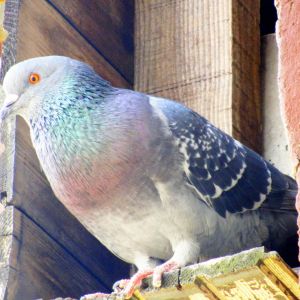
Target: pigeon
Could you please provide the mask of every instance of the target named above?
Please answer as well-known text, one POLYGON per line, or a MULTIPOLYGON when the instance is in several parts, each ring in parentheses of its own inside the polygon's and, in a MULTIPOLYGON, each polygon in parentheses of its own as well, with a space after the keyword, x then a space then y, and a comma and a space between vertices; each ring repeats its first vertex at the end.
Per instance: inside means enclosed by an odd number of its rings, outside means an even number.
POLYGON ((281 172, 256 153, 217 128, 197 113, 177 102, 126 89, 116 88, 99 76, 89 65, 71 58, 59 56, 47 56, 29 59, 12 66, 4 78, 3 87, 6 97, 0 112, 1 122, 12 116, 19 115, 24 118, 30 128, 31 139, 43 170, 56 196, 71 213, 104 245, 119 258, 137 267, 137 272, 130 279, 121 281, 119 293, 124 298, 129 298, 145 277, 152 275, 154 287, 160 287, 163 273, 194 263, 263 245, 269 249, 276 249, 297 232, 295 202, 297 186, 294 180, 281 172))

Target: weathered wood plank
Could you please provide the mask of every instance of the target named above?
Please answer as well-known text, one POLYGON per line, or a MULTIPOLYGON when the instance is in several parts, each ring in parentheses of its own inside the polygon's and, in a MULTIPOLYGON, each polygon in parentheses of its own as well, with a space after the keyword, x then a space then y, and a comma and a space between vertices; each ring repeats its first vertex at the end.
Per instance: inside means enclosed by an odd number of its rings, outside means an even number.
POLYGON ((232 90, 232 135, 239 140, 250 146, 254 150, 261 152, 262 144, 262 117, 261 108, 260 85, 260 29, 259 25, 260 21, 260 1, 256 0, 228 0, 226 5, 232 5, 231 17, 232 27, 232 51, 231 55, 233 89, 232 90))
POLYGON ((9 219, 5 226, 0 228, 1 236, 4 229, 6 235, 5 238, 11 240, 7 244, 0 235, 1 247, 5 244, 9 246, 8 254, 4 260, 1 256, 1 266, 0 275, 1 299, 14 300, 35 299, 40 298, 49 299, 59 296, 57 295, 68 296, 72 295, 78 297, 83 293, 85 289, 95 290, 104 288, 99 278, 87 275, 86 270, 76 258, 67 249, 62 247, 54 240, 40 227, 24 214, 12 206, 6 208, 4 213, 0 215, 0 220, 9 219))
POLYGON ((260 47, 259 38, 259 0, 221 0, 217 1, 177 0, 170 1, 158 0, 135 0, 135 89, 152 94, 178 100, 203 115, 216 125, 257 151, 261 149, 261 121, 259 100, 259 51, 260 47))
POLYGON ((13 251, 13 239, 14 241, 13 232, 13 213, 11 209, 5 209, 0 215, 0 299, 5 299, 6 295, 8 292, 7 288, 10 284, 9 281, 9 277, 11 278, 10 280, 15 279, 16 274, 15 273, 15 266, 13 261, 9 261, 13 251))
POLYGON ((129 87, 130 83, 95 50, 60 14, 48 3, 42 0, 33 0, 29 1, 23 1, 20 10, 17 44, 17 61, 37 56, 50 55, 63 55, 72 57, 88 63, 94 67, 95 71, 107 80, 120 87, 129 87))
POLYGON ((121 1, 117 0, 91 0, 87 1, 77 0, 70 1, 66 0, 51 0, 49 1, 83 36, 87 42, 91 44, 106 60, 126 78, 128 82, 133 83, 133 40, 134 0, 121 1))
POLYGON ((1 58, 0 81, 2 82, 4 75, 11 65, 15 63, 16 51, 17 26, 18 22, 19 11, 20 1, 22 0, 6 0, 5 9, 4 27, 9 33, 8 37, 4 44, 3 50, 3 54, 1 58))

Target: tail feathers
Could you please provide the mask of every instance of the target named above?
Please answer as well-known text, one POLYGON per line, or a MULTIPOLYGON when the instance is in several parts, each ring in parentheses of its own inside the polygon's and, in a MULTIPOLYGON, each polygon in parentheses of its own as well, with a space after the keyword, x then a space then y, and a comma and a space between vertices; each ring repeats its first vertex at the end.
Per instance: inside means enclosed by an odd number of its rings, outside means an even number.
POLYGON ((271 191, 268 195, 266 201, 265 200, 261 207, 263 209, 270 210, 274 212, 284 212, 289 213, 293 212, 296 213, 296 209, 295 205, 296 197, 298 191, 298 187, 296 181, 288 175, 283 174, 278 170, 272 166, 268 166, 271 172, 272 182, 272 187, 271 191))

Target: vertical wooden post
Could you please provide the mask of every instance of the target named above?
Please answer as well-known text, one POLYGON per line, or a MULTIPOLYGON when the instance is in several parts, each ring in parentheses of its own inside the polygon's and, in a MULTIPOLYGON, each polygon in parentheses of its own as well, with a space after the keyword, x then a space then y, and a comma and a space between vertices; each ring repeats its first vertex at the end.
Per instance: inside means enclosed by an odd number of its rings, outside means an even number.
POLYGON ((207 118, 217 126, 256 150, 260 152, 261 142, 261 119, 259 89, 260 38, 259 31, 259 0, 253 0, 171 0, 135 0, 135 89, 144 92, 181 101, 188 106, 207 118))

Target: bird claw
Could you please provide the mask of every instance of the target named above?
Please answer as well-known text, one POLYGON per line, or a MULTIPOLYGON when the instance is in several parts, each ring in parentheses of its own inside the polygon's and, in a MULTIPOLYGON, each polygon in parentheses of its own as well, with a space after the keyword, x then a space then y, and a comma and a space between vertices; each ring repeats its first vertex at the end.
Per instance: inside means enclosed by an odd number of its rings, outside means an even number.
POLYGON ((115 282, 112 288, 115 293, 119 293, 122 292, 129 283, 130 281, 130 279, 122 279, 120 280, 115 282))
POLYGON ((152 282, 153 288, 160 288, 162 283, 162 277, 163 273, 171 271, 180 267, 180 265, 173 260, 169 260, 163 264, 154 268, 154 269, 139 271, 130 278, 132 279, 125 279, 118 281, 113 285, 113 289, 116 294, 124 298, 120 299, 130 299, 134 293, 137 288, 141 286, 143 279, 153 274, 152 282))
POLYGON ((109 294, 99 293, 88 294, 81 297, 80 300, 99 300, 97 299, 106 300, 120 300, 129 299, 131 298, 133 294, 135 289, 139 287, 140 284, 138 284, 137 280, 132 281, 132 279, 123 279, 114 283, 113 288, 113 293, 109 294))
POLYGON ((172 271, 176 269, 180 268, 180 265, 174 261, 172 260, 170 260, 160 265, 153 269, 153 275, 152 284, 154 288, 158 288, 161 287, 163 273, 172 271))
POLYGON ((154 269, 139 271, 130 278, 132 279, 123 279, 116 282, 113 286, 113 294, 108 294, 98 293, 86 295, 80 298, 80 300, 94 300, 99 299, 104 300, 108 300, 115 299, 113 300, 130 299, 133 295, 135 290, 141 286, 143 279, 153 274, 152 282, 153 288, 160 288, 162 283, 162 277, 163 273, 171 271, 180 267, 175 261, 171 260, 161 265, 154 268, 154 269))
POLYGON ((141 286, 142 282, 143 279, 147 277, 153 273, 153 270, 148 270, 146 271, 139 271, 130 278, 132 279, 125 279, 118 281, 113 285, 113 289, 115 293, 123 297, 123 299, 130 299, 137 288, 141 286))

